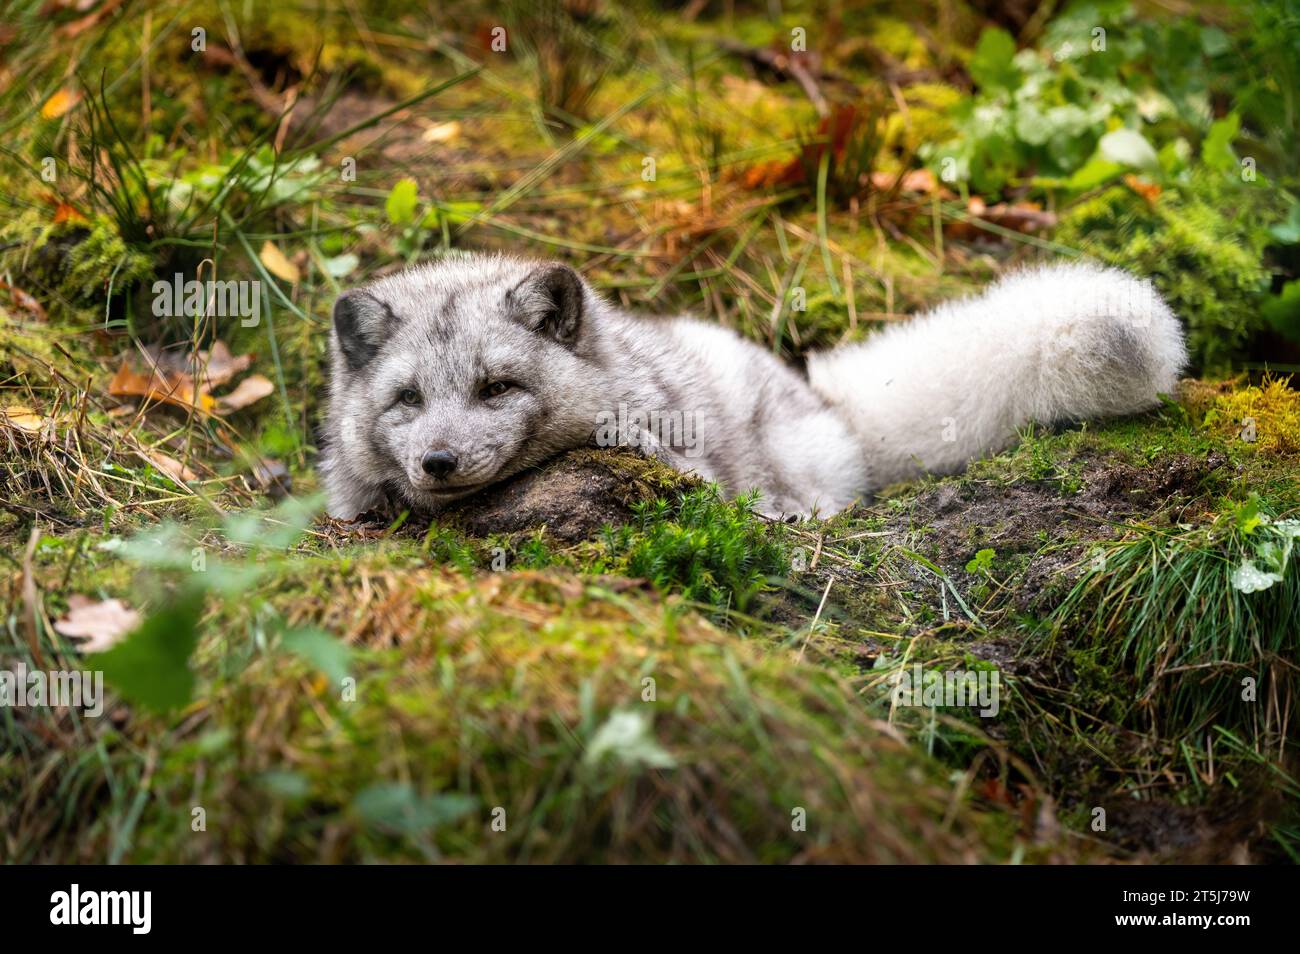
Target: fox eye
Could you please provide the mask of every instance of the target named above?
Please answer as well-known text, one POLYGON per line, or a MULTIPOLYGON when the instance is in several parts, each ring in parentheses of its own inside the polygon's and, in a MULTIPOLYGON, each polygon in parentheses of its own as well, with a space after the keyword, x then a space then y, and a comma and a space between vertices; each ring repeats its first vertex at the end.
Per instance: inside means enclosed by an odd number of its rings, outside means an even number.
POLYGON ((479 395, 481 399, 486 399, 498 396, 506 392, 511 389, 513 385, 509 382, 505 381, 495 381, 487 385, 481 389, 479 395))
POLYGON ((401 403, 407 406, 418 406, 423 402, 420 393, 414 389, 408 388, 402 390, 399 394, 399 399, 401 403))

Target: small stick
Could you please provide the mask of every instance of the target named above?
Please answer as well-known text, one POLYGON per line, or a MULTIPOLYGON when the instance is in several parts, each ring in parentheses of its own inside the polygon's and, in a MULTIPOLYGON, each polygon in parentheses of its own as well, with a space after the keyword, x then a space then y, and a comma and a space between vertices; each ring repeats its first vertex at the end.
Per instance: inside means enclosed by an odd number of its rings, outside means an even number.
POLYGON ((803 659, 805 650, 819 620, 831 588, 835 581, 835 577, 831 575, 823 593, 820 603, 805 639, 800 649, 796 662, 801 663, 803 659))

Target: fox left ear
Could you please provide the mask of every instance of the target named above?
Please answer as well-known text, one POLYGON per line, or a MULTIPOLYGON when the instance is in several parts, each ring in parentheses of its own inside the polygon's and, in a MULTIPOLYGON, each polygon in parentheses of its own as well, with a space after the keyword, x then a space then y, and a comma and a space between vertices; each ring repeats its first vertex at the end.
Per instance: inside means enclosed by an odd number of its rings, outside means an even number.
POLYGON ((395 318, 389 306, 362 289, 346 291, 336 301, 333 311, 333 325, 338 345, 349 371, 359 371, 376 355, 382 342, 390 331, 395 318))
POLYGON ((568 347, 572 347, 578 337, 584 314, 584 290, 582 280, 572 268, 558 264, 541 266, 510 292, 508 297, 515 310, 515 317, 532 330, 545 335, 568 347))

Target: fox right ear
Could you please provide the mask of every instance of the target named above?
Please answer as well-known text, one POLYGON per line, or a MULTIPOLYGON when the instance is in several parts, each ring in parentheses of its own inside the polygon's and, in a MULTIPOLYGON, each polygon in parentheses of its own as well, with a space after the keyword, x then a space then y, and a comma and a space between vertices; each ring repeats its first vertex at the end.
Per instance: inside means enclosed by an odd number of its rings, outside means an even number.
POLYGON ((516 318, 531 330, 542 334, 571 349, 577 340, 584 317, 584 293, 582 280, 572 268, 561 264, 548 264, 538 268, 507 294, 516 318))
POLYGON ((333 325, 337 341, 347 366, 352 371, 359 371, 376 355, 390 323, 396 319, 389 306, 363 290, 353 290, 344 293, 337 299, 333 311, 333 325))

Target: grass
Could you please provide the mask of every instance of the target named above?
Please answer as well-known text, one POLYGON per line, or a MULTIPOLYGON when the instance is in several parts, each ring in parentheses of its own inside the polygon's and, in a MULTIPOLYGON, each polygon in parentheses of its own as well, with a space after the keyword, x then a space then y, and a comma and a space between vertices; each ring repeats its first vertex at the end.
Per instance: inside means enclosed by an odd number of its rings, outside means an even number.
POLYGON ((1054 625, 1073 629, 1114 671, 1130 674, 1131 684, 1116 687, 1118 697, 1133 700, 1124 715, 1125 722, 1152 726, 1164 734, 1197 736, 1213 724, 1243 734, 1255 750, 1274 748, 1290 731, 1290 701, 1295 697, 1295 658, 1300 630, 1300 576, 1291 554, 1300 523, 1272 519, 1260 512, 1257 498, 1225 512, 1207 527, 1162 529, 1138 525, 1129 536, 1095 547, 1083 578, 1054 612, 1054 625))
POLYGON ((81 722, 22 710, 5 712, 11 747, 0 768, 8 857, 21 861, 105 857, 117 861, 674 861, 921 861, 1006 860, 1016 848, 1010 821, 967 807, 942 774, 872 721, 835 678, 733 640, 689 612, 562 573, 523 572, 482 576, 468 586, 459 574, 412 563, 410 549, 284 561, 262 580, 254 606, 232 597, 207 612, 195 664, 203 688, 193 704, 171 716, 81 722), (262 636, 272 611, 296 627, 319 626, 340 635, 352 651, 345 680, 332 681, 262 636), (194 830, 195 809, 205 809, 206 830, 194 830), (348 582, 359 572, 370 582, 363 592, 348 582))

